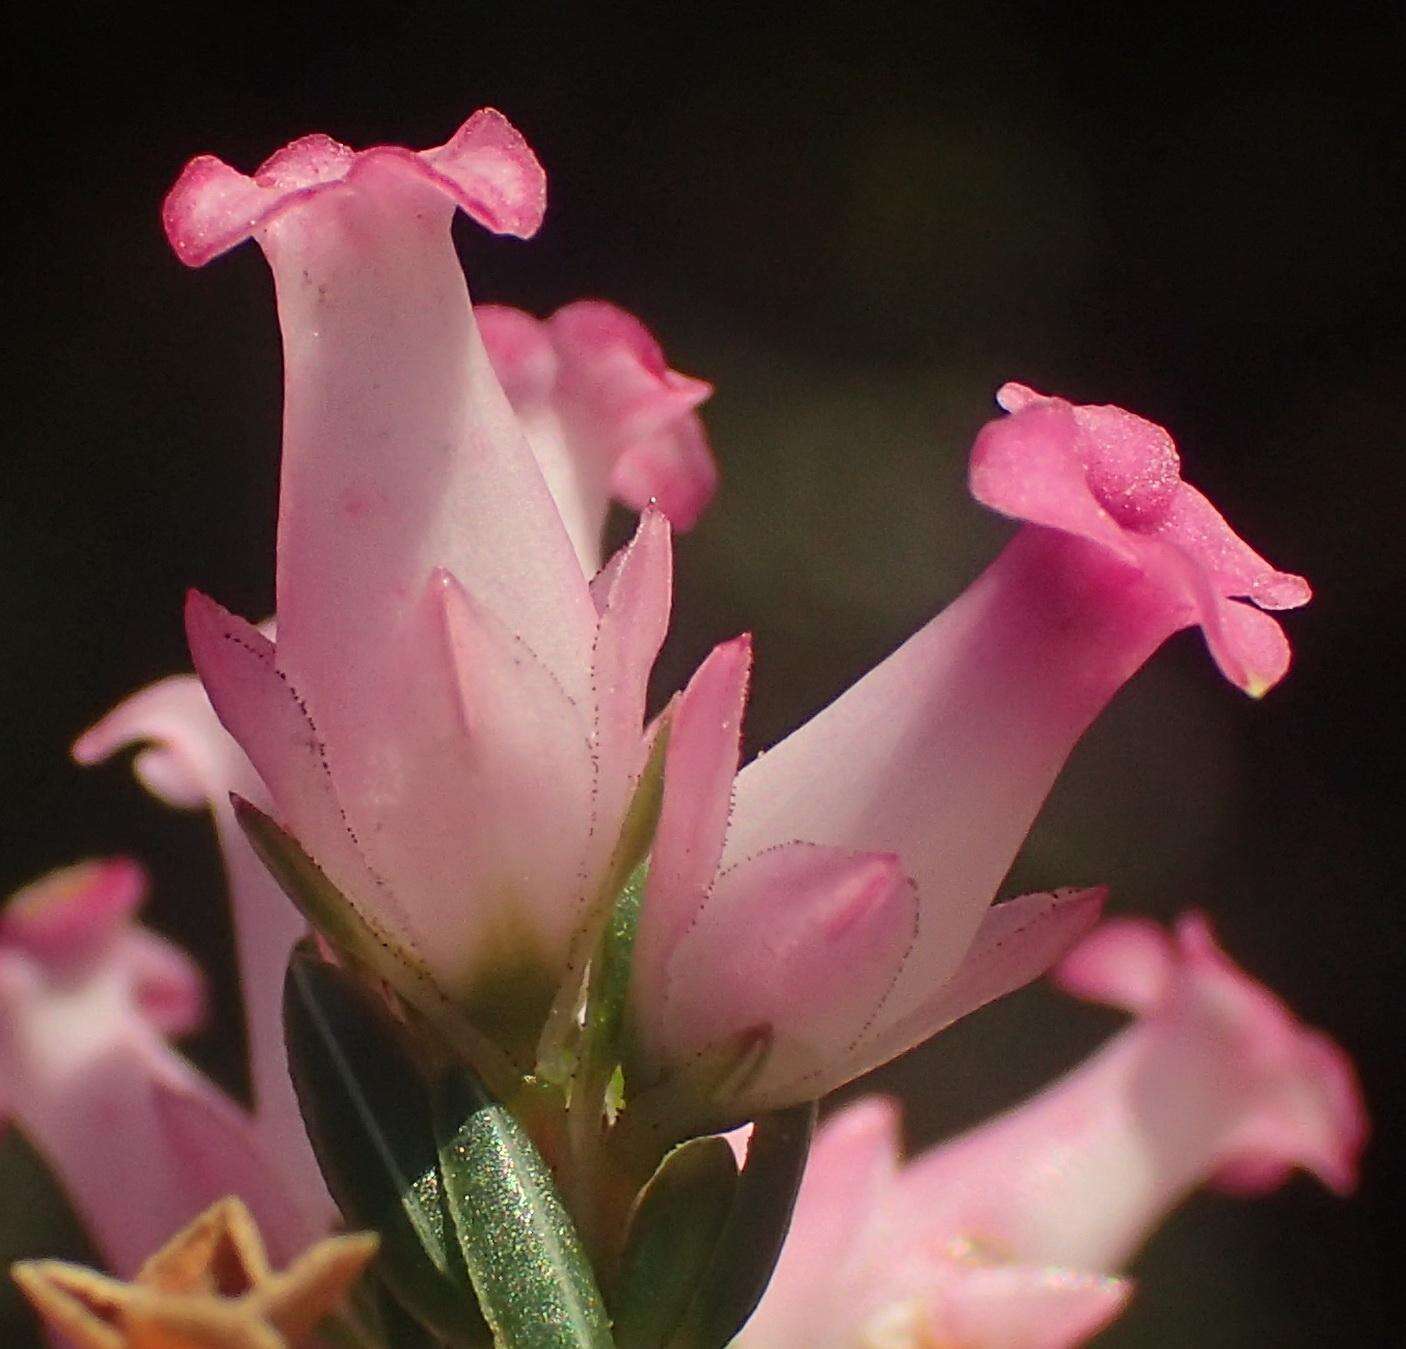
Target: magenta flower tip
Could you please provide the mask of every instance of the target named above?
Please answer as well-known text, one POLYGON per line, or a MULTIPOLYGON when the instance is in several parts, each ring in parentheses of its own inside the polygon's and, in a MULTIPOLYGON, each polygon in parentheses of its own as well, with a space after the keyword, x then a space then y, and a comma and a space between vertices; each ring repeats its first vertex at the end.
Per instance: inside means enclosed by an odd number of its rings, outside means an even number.
POLYGON ((167 237, 182 263, 198 267, 272 225, 285 211, 361 174, 371 164, 384 164, 424 180, 490 231, 528 239, 537 231, 545 212, 546 188, 544 171, 522 136, 502 114, 488 107, 473 114, 445 144, 420 152, 383 145, 358 152, 323 134, 306 135, 273 154, 250 177, 208 154, 190 160, 163 202, 162 217, 167 237))
POLYGON ((120 857, 79 862, 50 873, 15 893, 0 910, 0 946, 20 950, 45 964, 54 964, 95 951, 122 929, 143 903, 148 887, 147 873, 135 860, 120 857))
POLYGON ((997 402, 1008 415, 984 426, 973 449, 969 478, 974 497, 1003 514, 1089 540, 1141 572, 1184 605, 1188 621, 1201 625, 1215 660, 1227 678, 1253 696, 1260 696, 1281 679, 1288 669, 1291 650, 1278 623, 1259 611, 1298 607, 1308 602, 1312 592, 1304 578, 1276 570, 1239 538, 1207 499, 1181 478, 1180 457, 1167 430, 1115 406, 1076 405, 1010 382, 998 391, 997 402))

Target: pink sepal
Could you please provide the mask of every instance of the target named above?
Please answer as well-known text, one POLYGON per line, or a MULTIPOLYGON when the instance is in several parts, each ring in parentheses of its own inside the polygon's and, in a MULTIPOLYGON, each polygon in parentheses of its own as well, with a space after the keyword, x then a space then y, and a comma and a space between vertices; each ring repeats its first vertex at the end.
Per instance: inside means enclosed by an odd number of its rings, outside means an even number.
POLYGON ((495 109, 482 109, 472 115, 445 144, 419 153, 388 145, 357 152, 320 133, 301 137, 273 155, 248 177, 211 155, 192 158, 163 202, 162 219, 169 241, 182 262, 195 268, 267 228, 280 214, 353 177, 374 161, 392 161, 440 191, 488 230, 528 238, 537 231, 545 210, 545 174, 519 132, 495 109))
POLYGON ((1228 679, 1257 697, 1282 678, 1289 665, 1289 646, 1276 621, 1240 602, 1247 600, 1263 609, 1286 609, 1306 604, 1312 593, 1303 578, 1276 570, 1238 537, 1205 497, 1180 479, 1180 460, 1170 435, 1161 427, 1115 406, 1076 405, 1009 383, 996 396, 1009 415, 984 426, 973 448, 968 481, 976 499, 1006 515, 1088 539, 1180 597, 1190 621, 1200 624, 1216 662, 1228 679))
POLYGON ((778 847, 720 874, 668 957, 662 1006, 640 1014, 640 1027, 660 1064, 678 1064, 711 1050, 755 1041, 768 1047, 764 1062, 732 1105, 747 1114, 823 1095, 853 1075, 842 1066, 873 1025, 916 937, 917 903, 915 891, 893 854, 862 854, 798 842, 778 847))
POLYGON ((591 739, 597 767, 593 869, 609 859, 627 803, 643 766, 646 747, 643 732, 649 677, 668 628, 672 583, 672 545, 669 522, 661 512, 649 507, 642 515, 632 540, 622 550, 600 600, 602 607, 592 655, 592 683, 596 704, 591 739))
POLYGON ((751 640, 745 635, 716 647, 695 673, 674 708, 666 757, 662 806, 651 855, 650 873, 636 941, 630 998, 639 1025, 651 1026, 664 999, 668 962, 677 943, 702 906, 722 852, 732 801, 732 785, 740 754, 742 721, 751 667, 751 640))
POLYGON ((979 1008, 1022 987, 1042 975, 1094 926, 1107 898, 1106 886, 1025 895, 994 905, 987 911, 960 965, 950 978, 937 986, 915 1010, 896 1020, 877 1019, 871 1034, 859 1040, 831 1066, 836 1085, 856 1077, 918 1045, 979 1008))

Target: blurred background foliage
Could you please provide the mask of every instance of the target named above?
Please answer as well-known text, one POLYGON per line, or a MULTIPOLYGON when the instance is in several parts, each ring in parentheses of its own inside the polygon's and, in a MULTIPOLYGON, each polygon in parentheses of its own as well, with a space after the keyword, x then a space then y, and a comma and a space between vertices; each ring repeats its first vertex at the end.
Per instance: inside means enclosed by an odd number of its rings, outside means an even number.
MULTIPOLYGON (((212 977, 218 1015, 193 1052, 236 1090, 243 1074, 221 881, 210 831, 147 800, 120 766, 80 773, 65 747, 118 696, 186 663, 178 614, 191 583, 251 616, 270 610, 280 387, 270 282, 253 249, 191 275, 165 249, 156 208, 185 158, 211 150, 247 170, 292 136, 318 128, 353 143, 437 144, 473 107, 492 103, 516 120, 548 168, 552 204, 540 238, 526 246, 459 226, 474 295, 543 312, 584 294, 608 297, 642 314, 678 368, 717 381, 707 416, 725 479, 714 513, 678 548, 677 622, 657 675, 663 697, 715 641, 750 628, 759 646, 748 742, 762 748, 812 713, 961 589, 1007 532, 965 497, 963 457, 1003 378, 1136 409, 1173 429, 1192 477, 1259 549, 1316 584, 1314 607, 1289 619, 1297 668, 1262 706, 1220 681, 1195 636, 1184 636, 1128 689, 1075 753, 1007 887, 1108 880, 1117 912, 1211 911, 1233 953, 1354 1052, 1384 1131, 1400 1055, 1389 1009, 1402 930, 1382 786, 1395 755, 1403 485, 1399 273, 1402 14, 1399 5, 1132 7, 992 0, 980 5, 725 7, 431 3, 379 7, 373 19, 343 7, 93 7, 54 0, 13 14, 10 58, 21 108, 9 138, 7 478, 0 499, 4 844, 3 889, 77 856, 129 850, 155 873, 150 920, 197 951, 212 977)), ((1385 1344, 1386 1146, 1370 1154, 1364 1195, 1344 1205, 1303 1182, 1256 1204, 1202 1195, 1164 1229, 1137 1264, 1142 1290, 1107 1345, 1385 1344)), ((1016 1100, 1083 1056, 1116 1023, 1036 987, 985 1011, 866 1082, 905 1097, 912 1144, 923 1144, 1016 1100)), ((80 1248, 36 1160, 13 1134, 0 1149, 0 1257, 80 1248)), ((31 1333, 7 1299, 0 1343, 27 1344, 31 1333)))

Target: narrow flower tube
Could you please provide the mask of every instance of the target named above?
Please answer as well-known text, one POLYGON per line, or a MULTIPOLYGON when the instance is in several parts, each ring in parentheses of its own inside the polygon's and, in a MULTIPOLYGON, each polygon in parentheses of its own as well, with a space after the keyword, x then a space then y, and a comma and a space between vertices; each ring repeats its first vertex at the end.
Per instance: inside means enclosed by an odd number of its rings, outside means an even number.
MULTIPOLYGON (((286 365, 283 468, 279 516, 276 643, 198 595, 186 611, 192 654, 216 710, 267 785, 277 818, 351 902, 427 967, 451 998, 485 1010, 514 989, 513 1053, 522 1053, 604 904, 596 892, 642 759, 644 686, 667 621, 670 575, 668 523, 647 509, 635 539, 593 595, 567 525, 587 553, 584 516, 598 517, 605 501, 561 482, 564 455, 660 458, 655 486, 668 495, 678 461, 698 479, 699 445, 669 457, 657 443, 689 440, 692 410, 707 387, 672 374, 635 321, 607 307, 573 307, 548 322, 555 364, 550 389, 525 375, 498 316, 487 325, 548 471, 545 478, 482 341, 448 229, 456 205, 491 230, 530 236, 543 213, 543 173, 521 137, 497 112, 477 112, 445 146, 418 154, 388 146, 356 153, 321 136, 293 143, 249 177, 207 157, 191 162, 166 201, 166 229, 181 258, 196 265, 250 236, 260 243, 274 272, 286 365)), ((676 495, 681 519, 701 507, 697 487, 676 495)))
POLYGON ((1194 1188, 1209 1182, 1251 1192, 1273 1189, 1295 1168, 1307 1169, 1338 1194, 1352 1190, 1367 1128, 1365 1110, 1349 1060, 1326 1036, 1302 1026, 1276 997, 1235 966, 1215 945, 1203 918, 1184 917, 1171 937, 1150 921, 1114 920, 1093 931, 1062 963, 1056 977, 1071 991, 1131 1008, 1140 1017, 1082 1066, 1025 1104, 959 1138, 901 1164, 898 1111, 888 1100, 866 1099, 837 1113, 821 1129, 808 1164, 792 1226, 772 1283, 738 1342, 742 1349, 801 1344, 833 1349, 956 1343, 975 1349, 1061 1349, 1084 1342, 1120 1312, 1131 1288, 1116 1274, 1172 1209, 1194 1188))
POLYGON ((1241 687, 1258 694, 1284 674, 1289 652, 1277 622, 1257 608, 1291 607, 1309 598, 1302 579, 1275 571, 1238 539, 1205 499, 1181 480, 1175 447, 1163 429, 1118 408, 1076 406, 1008 384, 999 395, 1008 415, 984 427, 973 448, 969 481, 978 500, 1027 523, 990 567, 948 608, 820 714, 736 775, 741 685, 725 708, 690 688, 674 726, 699 723, 672 752, 655 864, 686 848, 689 870, 682 882, 672 861, 652 883, 639 943, 639 1025, 659 1028, 645 1055, 660 1071, 706 1042, 717 1052, 730 1029, 706 1020, 670 1027, 668 1004, 706 1009, 712 969, 682 958, 684 934, 724 912, 739 938, 764 918, 765 895, 738 896, 753 868, 776 850, 814 847, 894 860, 914 897, 911 911, 891 910, 891 922, 911 934, 893 966, 868 972, 868 1012, 830 1044, 826 1069, 819 1075, 777 1039, 763 1097, 778 1105, 803 1083, 819 1092, 911 1047, 975 1005, 1035 976, 1089 925, 1096 908, 1085 894, 988 907, 1054 779, 1080 735, 1132 674, 1178 629, 1200 624, 1220 668, 1241 687), (672 836, 675 815, 691 817, 690 836, 672 836))
POLYGON ((286 1174, 264 1149, 244 1114, 167 1045, 165 1037, 193 1030, 202 1008, 199 974, 179 950, 134 923, 145 888, 145 877, 132 862, 87 862, 51 874, 12 897, 0 912, 0 1102, 52 1167, 110 1269, 127 1276, 174 1231, 223 1194, 238 1194, 249 1204, 279 1255, 291 1255, 317 1235, 319 1218, 300 1198, 317 1177, 286 1174))
POLYGON ((717 472, 696 407, 712 393, 710 384, 669 370, 658 343, 637 318, 604 301, 578 301, 541 320, 507 306, 478 305, 474 313, 491 361, 534 452, 587 576, 600 569, 600 540, 612 497, 639 512, 654 503, 677 532, 692 528, 716 491, 717 472))

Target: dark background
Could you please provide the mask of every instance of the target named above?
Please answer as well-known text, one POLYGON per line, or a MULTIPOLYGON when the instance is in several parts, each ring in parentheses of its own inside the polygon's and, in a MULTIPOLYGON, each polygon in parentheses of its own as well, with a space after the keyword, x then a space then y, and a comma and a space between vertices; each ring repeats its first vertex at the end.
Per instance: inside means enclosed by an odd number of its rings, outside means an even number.
MULTIPOLYGON (((763 747, 821 705, 959 590, 1006 532, 964 498, 963 457, 1003 378, 1139 410, 1173 429, 1192 477, 1267 556, 1316 584, 1313 608, 1288 617, 1297 668, 1262 705, 1220 681, 1195 636, 1178 638, 1087 736, 1033 835, 1008 891, 1107 879, 1117 912, 1212 911, 1232 951, 1356 1055, 1382 1132, 1395 1098, 1398 887, 1384 794, 1395 752, 1401 565, 1403 351, 1398 296, 1402 25, 1399 6, 1160 9, 1000 2, 974 5, 635 10, 607 6, 394 5, 365 20, 346 8, 149 8, 95 17, 86 5, 29 4, 10 22, 18 114, 11 122, 6 294, 10 394, 0 506, 2 889, 79 855, 131 850, 156 874, 152 920, 198 950, 213 975, 221 1014, 195 1055, 236 1087, 241 1069, 217 864, 207 828, 146 800, 121 766, 83 773, 66 762, 67 743, 118 696, 185 663, 178 606, 189 583, 254 617, 271 608, 280 363, 268 275, 252 247, 197 274, 180 268, 160 237, 157 204, 187 156, 212 150, 246 170, 295 134, 322 129, 352 143, 437 144, 475 107, 496 104, 519 125, 548 168, 552 204, 541 237, 525 246, 459 227, 475 295, 543 311, 584 294, 613 298, 647 318, 677 367, 718 382, 708 417, 725 480, 716 510, 680 548, 675 630, 658 675, 672 689, 714 641, 751 627, 760 652, 749 737, 763 747)), ((1136 1266, 1141 1292, 1107 1345, 1384 1344, 1387 1138, 1369 1154, 1363 1194, 1343 1204, 1304 1181, 1256 1203, 1202 1195, 1163 1229, 1136 1266)), ((880 1075, 905 1096, 915 1145, 1012 1102, 1088 1052, 1115 1020, 1035 988, 979 1015, 880 1075)), ((42 1180, 13 1137, 0 1152, 0 1256, 64 1248, 42 1180)), ((0 1343, 27 1343, 26 1332, 0 1320, 0 1343)))

